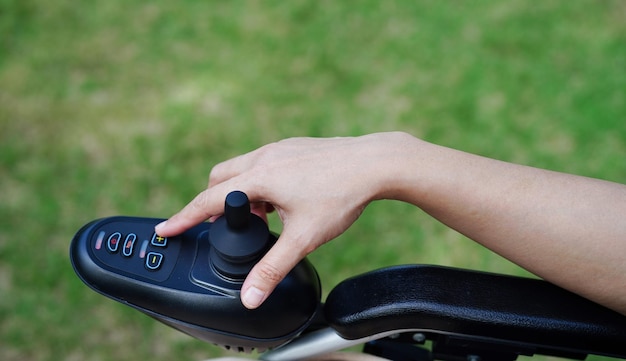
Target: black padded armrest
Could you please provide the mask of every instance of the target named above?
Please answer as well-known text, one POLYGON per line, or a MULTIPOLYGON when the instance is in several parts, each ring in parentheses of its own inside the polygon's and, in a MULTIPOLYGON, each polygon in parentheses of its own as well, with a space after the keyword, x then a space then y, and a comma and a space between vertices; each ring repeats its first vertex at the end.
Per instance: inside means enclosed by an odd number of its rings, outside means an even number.
POLYGON ((533 346, 542 349, 605 355, 615 357, 626 357, 626 317, 542 280, 500 275, 435 266, 416 266, 395 267, 372 272, 343 281, 330 292, 325 305, 325 314, 330 325, 342 338, 354 340, 395 330, 422 330, 445 334, 462 335, 478 339, 499 340, 533 346))

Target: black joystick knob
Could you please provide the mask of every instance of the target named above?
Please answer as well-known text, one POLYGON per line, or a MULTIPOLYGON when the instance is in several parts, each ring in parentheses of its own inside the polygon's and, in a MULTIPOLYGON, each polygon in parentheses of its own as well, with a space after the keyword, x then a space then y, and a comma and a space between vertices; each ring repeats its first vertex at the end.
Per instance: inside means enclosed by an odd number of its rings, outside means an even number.
POLYGON ((250 212, 250 204, 247 195, 240 191, 233 191, 227 195, 225 202, 225 209, 224 214, 229 228, 233 230, 239 230, 244 229, 248 226, 252 215, 250 212))
POLYGON ((237 280, 243 280, 257 262, 265 253, 271 244, 270 232, 266 223, 259 217, 250 212, 250 203, 246 194, 240 191, 233 191, 227 195, 225 202, 224 216, 217 219, 212 226, 209 232, 209 239, 211 246, 209 256, 211 264, 218 274, 228 279, 237 280))

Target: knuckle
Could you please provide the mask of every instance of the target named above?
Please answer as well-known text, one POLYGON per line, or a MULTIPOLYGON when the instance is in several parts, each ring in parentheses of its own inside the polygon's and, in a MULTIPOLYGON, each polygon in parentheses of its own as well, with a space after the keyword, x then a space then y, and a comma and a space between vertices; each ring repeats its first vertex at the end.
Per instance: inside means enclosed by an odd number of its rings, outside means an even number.
POLYGON ((270 264, 265 262, 258 263, 258 275, 260 279, 266 282, 274 284, 280 282, 284 277, 286 275, 277 268, 270 264))
POLYGON ((224 173, 223 170, 224 166, 222 162, 219 164, 215 165, 211 170, 209 174, 207 185, 207 187, 210 187, 215 184, 220 182, 223 177, 222 174, 224 173))
POLYGON ((281 148, 281 142, 276 142, 272 143, 269 143, 260 147, 253 152, 255 165, 262 164, 266 166, 271 166, 274 161, 284 152, 281 148))

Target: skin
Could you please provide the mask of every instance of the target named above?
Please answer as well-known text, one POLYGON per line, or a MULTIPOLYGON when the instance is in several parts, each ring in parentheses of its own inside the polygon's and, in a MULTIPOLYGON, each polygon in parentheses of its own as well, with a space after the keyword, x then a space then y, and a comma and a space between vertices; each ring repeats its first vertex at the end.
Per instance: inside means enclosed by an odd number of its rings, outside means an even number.
POLYGON ((155 228, 160 236, 173 236, 201 222, 221 215, 225 197, 232 190, 242 190, 255 203, 254 212, 264 217, 266 210, 275 209, 283 223, 283 231, 277 242, 252 270, 242 286, 242 303, 249 308, 257 308, 297 262, 323 244, 338 236, 351 226, 370 202, 384 198, 412 203, 448 226, 543 278, 593 301, 626 315, 626 185, 499 161, 428 143, 403 132, 372 134, 354 138, 293 138, 270 144, 217 165, 211 171, 208 187, 179 212, 155 228))

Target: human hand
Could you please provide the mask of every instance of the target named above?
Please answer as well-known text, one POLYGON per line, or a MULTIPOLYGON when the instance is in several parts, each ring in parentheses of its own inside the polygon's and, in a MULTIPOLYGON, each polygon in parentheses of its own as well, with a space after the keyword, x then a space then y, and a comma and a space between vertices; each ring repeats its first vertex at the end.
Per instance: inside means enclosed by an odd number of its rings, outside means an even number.
POLYGON ((186 207, 156 228, 158 235, 173 236, 207 219, 214 218, 222 214, 226 195, 233 190, 240 190, 247 194, 252 204, 252 211, 264 218, 266 210, 275 209, 283 224, 283 231, 276 243, 250 272, 241 289, 243 305, 249 308, 256 308, 265 300, 276 286, 299 261, 320 246, 341 234, 356 220, 369 202, 384 196, 386 178, 390 174, 380 167, 389 163, 388 151, 397 148, 399 133, 381 133, 367 136, 352 138, 294 138, 267 145, 251 152, 219 164, 212 169, 207 189, 194 198, 186 207))

